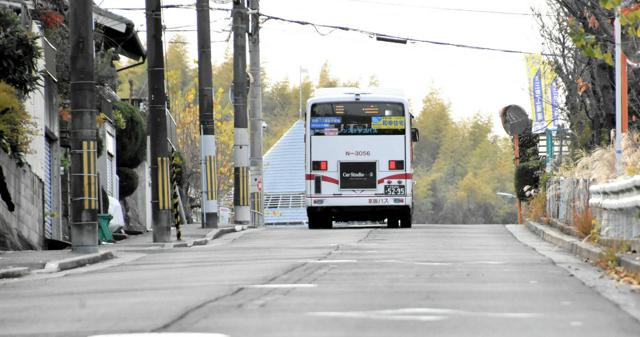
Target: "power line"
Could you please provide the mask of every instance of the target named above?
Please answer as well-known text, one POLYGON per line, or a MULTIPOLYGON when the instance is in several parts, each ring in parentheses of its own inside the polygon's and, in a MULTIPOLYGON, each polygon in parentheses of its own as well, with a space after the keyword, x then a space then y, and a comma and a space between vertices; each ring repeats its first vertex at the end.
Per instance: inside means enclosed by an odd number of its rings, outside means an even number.
POLYGON ((533 13, 500 11, 458 8, 434 6, 412 4, 398 4, 379 1, 371 0, 348 0, 346 1, 353 2, 396 7, 407 7, 428 9, 440 11, 465 12, 469 13, 490 14, 504 15, 519 16, 534 16, 533 13))
MULTIPOLYGON (((182 5, 164 5, 160 7, 163 9, 190 9, 188 10, 196 9, 195 5, 191 4, 184 4, 182 5)), ((143 7, 106 7, 103 9, 108 10, 133 11, 143 11, 147 10, 143 7)), ((212 11, 224 11, 229 12, 232 10, 228 8, 214 7, 213 7, 209 9, 212 11)))
MULTIPOLYGON (((319 24, 301 20, 288 19, 261 13, 259 14, 267 20, 273 20, 282 22, 307 26, 312 26, 319 34, 318 27, 344 31, 347 32, 355 32, 387 41, 391 41, 401 43, 413 42, 414 43, 423 43, 442 46, 446 46, 469 49, 499 52, 506 53, 529 55, 527 54, 541 54, 532 52, 512 49, 496 48, 447 42, 423 39, 399 36, 375 32, 367 30, 345 26, 319 24)), ((554 56, 554 54, 540 53, 545 56, 554 56)))

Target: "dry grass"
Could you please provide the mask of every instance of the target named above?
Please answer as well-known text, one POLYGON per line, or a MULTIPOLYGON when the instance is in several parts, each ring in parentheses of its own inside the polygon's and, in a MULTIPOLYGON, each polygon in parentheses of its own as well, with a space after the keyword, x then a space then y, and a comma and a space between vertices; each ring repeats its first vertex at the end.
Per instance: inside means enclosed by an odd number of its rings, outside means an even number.
POLYGON ((596 265, 605 270, 608 276, 619 282, 630 284, 634 290, 640 290, 640 273, 630 272, 619 265, 619 261, 618 254, 629 252, 629 245, 624 241, 612 247, 606 248, 601 255, 600 259, 596 263, 596 265))
POLYGON ((538 192, 529 202, 526 209, 526 217, 535 221, 540 222, 545 222, 546 216, 546 193, 543 191, 538 192))
MULTIPOLYGON (((563 167, 559 173, 563 176, 581 179, 588 179, 593 180, 597 183, 603 183, 611 180, 616 177, 615 162, 615 150, 613 146, 598 147, 592 153, 583 153, 580 159, 571 167, 563 167)), ((623 136, 622 143, 623 152, 622 163, 625 174, 630 175, 640 174, 640 134, 635 131, 631 131, 623 136)))
POLYGON ((595 222, 592 215, 591 209, 587 205, 582 211, 578 211, 575 206, 572 211, 573 225, 576 230, 581 237, 581 238, 585 238, 590 235, 591 235, 595 225, 595 222))

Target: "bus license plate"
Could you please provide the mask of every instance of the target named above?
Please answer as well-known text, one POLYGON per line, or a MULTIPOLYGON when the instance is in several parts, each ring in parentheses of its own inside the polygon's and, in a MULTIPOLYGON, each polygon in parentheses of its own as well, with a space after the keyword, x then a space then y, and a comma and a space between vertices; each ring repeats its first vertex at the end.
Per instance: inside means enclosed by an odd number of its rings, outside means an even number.
POLYGON ((384 188, 384 194, 387 195, 404 195, 405 193, 405 185, 385 185, 384 188))

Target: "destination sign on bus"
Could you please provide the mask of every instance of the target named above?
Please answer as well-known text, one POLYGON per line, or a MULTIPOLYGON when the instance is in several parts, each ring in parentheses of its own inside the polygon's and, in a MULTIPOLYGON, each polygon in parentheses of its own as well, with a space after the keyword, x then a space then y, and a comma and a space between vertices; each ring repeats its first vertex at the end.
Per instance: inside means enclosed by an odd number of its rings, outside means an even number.
POLYGON ((376 129, 405 129, 405 122, 404 117, 400 116, 393 116, 391 117, 372 117, 371 124, 371 128, 376 129))
POLYGON ((312 136, 323 136, 336 135, 343 136, 395 135, 405 135, 406 119, 404 106, 400 103, 382 102, 346 102, 342 103, 318 103, 311 106, 309 125, 312 136))

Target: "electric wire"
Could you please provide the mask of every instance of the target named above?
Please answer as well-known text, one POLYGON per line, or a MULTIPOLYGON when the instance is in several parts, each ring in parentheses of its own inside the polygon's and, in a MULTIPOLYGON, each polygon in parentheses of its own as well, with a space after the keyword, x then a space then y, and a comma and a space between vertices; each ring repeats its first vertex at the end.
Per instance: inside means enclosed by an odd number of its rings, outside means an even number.
POLYGON ((352 2, 385 6, 399 7, 403 7, 420 8, 440 11, 463 12, 469 13, 488 14, 504 15, 517 16, 536 16, 532 13, 519 12, 499 11, 490 10, 470 9, 462 8, 444 7, 423 5, 402 3, 398 4, 372 0, 347 0, 348 2, 352 2))
MULTIPOLYGON (((401 36, 371 31, 354 27, 338 25, 321 24, 303 20, 291 19, 263 13, 257 14, 263 19, 262 22, 265 23, 270 20, 291 24, 295 24, 303 26, 311 26, 320 36, 326 36, 336 31, 354 32, 376 38, 381 38, 389 40, 393 40, 402 43, 419 43, 467 49, 525 55, 538 54, 545 56, 557 56, 557 55, 543 52, 539 53, 529 51, 505 48, 497 48, 434 40, 419 38, 401 36), (328 32, 321 32, 320 28, 330 29, 328 32)), ((475 10, 459 8, 437 7, 429 6, 433 9, 449 10, 510 15, 523 15, 527 13, 475 10)), ((164 5, 160 8, 167 9, 195 9, 195 4, 181 5, 164 5)), ((145 8, 135 7, 113 7, 106 9, 117 10, 145 10, 145 8)), ((211 7, 210 11, 222 11, 231 12, 231 8, 211 7)), ((188 30, 176 30, 176 32, 196 32, 196 30, 188 30)), ((351 0, 349 1, 361 2, 374 1, 372 0, 351 0)))
POLYGON ((544 53, 536 53, 527 51, 512 49, 487 47, 481 46, 432 40, 418 38, 406 37, 382 33, 346 26, 320 24, 302 20, 291 19, 260 13, 259 16, 266 18, 264 19, 305 26, 312 26, 317 31, 318 27, 349 32, 353 32, 363 34, 372 37, 380 37, 404 43, 410 42, 415 43, 422 43, 435 45, 461 48, 488 51, 500 52, 504 53, 530 55, 531 54, 541 54, 545 56, 555 56, 554 54, 544 53))

